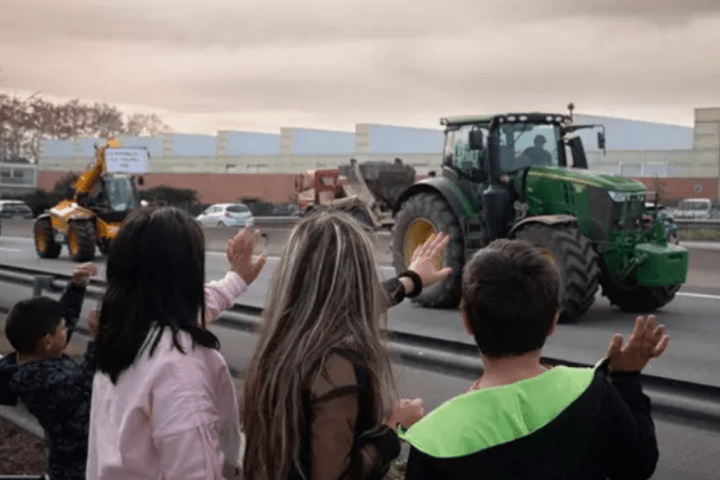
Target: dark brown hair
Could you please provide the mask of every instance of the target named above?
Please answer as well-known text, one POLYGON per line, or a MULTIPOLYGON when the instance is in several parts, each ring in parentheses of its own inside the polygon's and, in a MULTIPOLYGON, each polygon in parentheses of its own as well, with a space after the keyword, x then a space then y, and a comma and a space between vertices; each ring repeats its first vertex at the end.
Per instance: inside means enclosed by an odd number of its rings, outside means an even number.
POLYGON ((485 355, 492 358, 520 355, 541 349, 552 327, 559 305, 560 273, 550 257, 538 248, 524 241, 503 239, 495 241, 475 254, 465 267, 462 280, 462 300, 461 305, 480 350, 485 355))

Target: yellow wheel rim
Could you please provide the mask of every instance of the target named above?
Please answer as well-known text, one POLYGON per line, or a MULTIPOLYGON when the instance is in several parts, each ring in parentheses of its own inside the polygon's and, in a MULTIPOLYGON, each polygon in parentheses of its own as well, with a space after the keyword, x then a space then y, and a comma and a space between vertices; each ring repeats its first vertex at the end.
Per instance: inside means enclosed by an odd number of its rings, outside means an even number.
POLYGON ((47 248, 47 243, 42 230, 42 228, 36 227, 35 235, 35 239, 36 249, 41 252, 45 252, 47 248))
MULTIPOLYGON (((438 230, 430 220, 424 218, 420 218, 412 222, 405 232, 404 245, 404 254, 407 266, 409 265, 413 254, 417 248, 427 241, 431 235, 438 233, 438 230)), ((435 265, 437 269, 442 269, 442 256, 437 254, 435 261, 435 265)))
POLYGON ((74 229, 70 229, 68 233, 68 246, 71 254, 73 255, 78 251, 79 247, 79 242, 78 240, 76 231, 74 229))

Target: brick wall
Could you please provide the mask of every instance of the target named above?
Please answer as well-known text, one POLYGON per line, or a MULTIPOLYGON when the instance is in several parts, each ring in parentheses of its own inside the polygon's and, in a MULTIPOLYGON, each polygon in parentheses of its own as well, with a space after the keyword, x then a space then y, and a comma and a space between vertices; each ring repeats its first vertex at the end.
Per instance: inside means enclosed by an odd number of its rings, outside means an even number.
MULTIPOLYGON (((287 203, 294 189, 294 174, 228 174, 196 173, 192 174, 170 173, 146 174, 143 189, 163 185, 197 190, 201 201, 205 204, 235 201, 243 197, 256 197, 267 202, 280 203, 287 203)), ((685 198, 710 198, 714 201, 718 202, 718 179, 709 178, 636 178, 644 183, 649 191, 660 190, 663 203, 673 205, 685 198), (699 184, 702 188, 699 194, 695 189, 699 184)), ((49 190, 64 176, 66 172, 39 171, 38 176, 38 188, 49 190)))

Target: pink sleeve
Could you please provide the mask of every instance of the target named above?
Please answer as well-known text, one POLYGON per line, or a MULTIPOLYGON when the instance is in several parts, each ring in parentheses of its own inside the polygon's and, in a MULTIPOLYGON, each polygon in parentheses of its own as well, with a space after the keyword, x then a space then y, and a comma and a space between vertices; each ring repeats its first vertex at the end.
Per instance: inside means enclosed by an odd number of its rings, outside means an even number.
POLYGON ((162 478, 170 478, 192 480, 219 480, 224 478, 218 462, 221 450, 217 432, 217 425, 205 424, 192 429, 154 439, 155 445, 158 451, 162 474, 162 478))
POLYGON ((244 280, 236 273, 232 272, 228 272, 223 280, 210 282, 204 285, 205 293, 205 321, 208 323, 217 319, 223 311, 229 308, 233 303, 235 299, 247 291, 248 287, 244 280))

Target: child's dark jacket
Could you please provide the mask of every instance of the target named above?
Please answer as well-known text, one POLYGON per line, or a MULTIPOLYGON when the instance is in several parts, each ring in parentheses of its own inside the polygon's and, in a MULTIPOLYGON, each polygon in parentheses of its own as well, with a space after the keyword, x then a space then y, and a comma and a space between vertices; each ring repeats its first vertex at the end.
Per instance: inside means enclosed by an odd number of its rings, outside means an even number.
MULTIPOLYGON (((16 354, 12 353, 0 359, 0 404, 16 406, 18 397, 29 411, 36 417, 46 433, 48 455, 47 471, 51 479, 84 479, 87 453, 88 429, 92 383, 96 365, 94 343, 90 343, 80 363, 76 362, 66 355, 53 359, 34 361, 18 364, 16 354)), ((79 319, 85 288, 70 283, 60 300, 64 311, 69 341, 79 319)))
POLYGON ((481 389, 453 398, 400 435, 412 446, 405 476, 407 480, 440 479, 447 480, 479 478, 496 479, 614 479, 646 479, 651 477, 658 460, 658 450, 649 398, 642 393, 639 373, 607 374, 607 359, 594 369, 556 367, 539 376, 506 386, 481 389))

